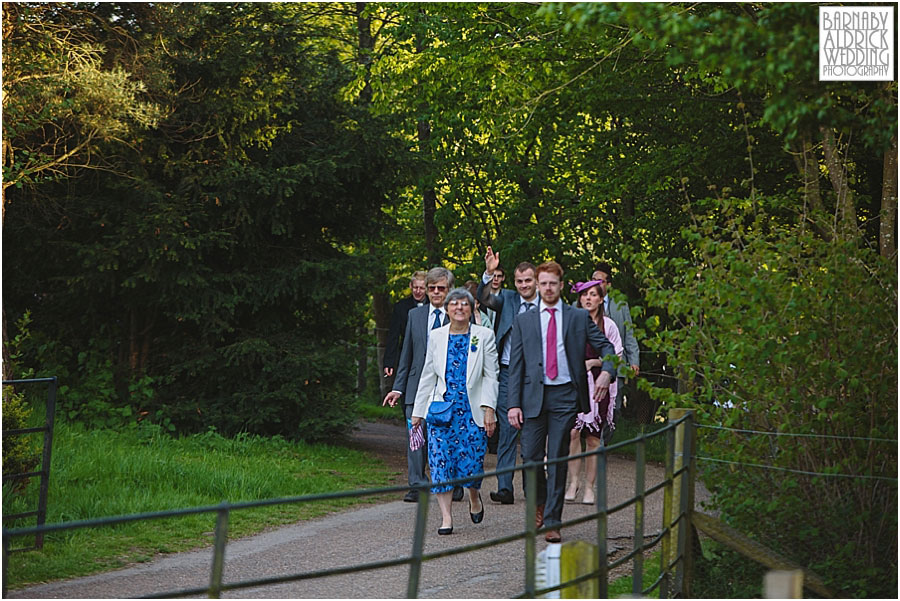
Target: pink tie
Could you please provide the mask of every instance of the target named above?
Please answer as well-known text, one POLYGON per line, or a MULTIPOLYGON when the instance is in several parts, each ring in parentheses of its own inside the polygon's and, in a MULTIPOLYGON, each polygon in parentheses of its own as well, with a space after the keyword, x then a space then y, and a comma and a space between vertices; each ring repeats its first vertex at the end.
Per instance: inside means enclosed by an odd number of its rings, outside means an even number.
POLYGON ((546 373, 548 380, 552 380, 556 378, 558 374, 557 339, 556 323, 555 316, 556 308, 548 308, 550 315, 546 337, 546 373))

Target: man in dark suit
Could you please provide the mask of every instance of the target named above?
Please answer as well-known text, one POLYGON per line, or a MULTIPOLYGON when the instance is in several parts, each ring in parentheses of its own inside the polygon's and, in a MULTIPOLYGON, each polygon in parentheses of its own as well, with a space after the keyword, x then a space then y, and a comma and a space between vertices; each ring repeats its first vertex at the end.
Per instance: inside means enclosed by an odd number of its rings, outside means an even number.
MULTIPOLYGON (((411 418, 419 381, 426 358, 429 331, 450 322, 443 305, 444 300, 454 281, 453 273, 442 267, 435 267, 428 271, 425 279, 429 304, 409 310, 401 353, 392 391, 385 396, 383 405, 395 406, 402 396, 408 429, 411 427, 411 418)), ((427 444, 412 452, 407 444, 408 470, 408 484, 412 487, 424 485, 429 482, 424 473, 427 462, 427 444)), ((405 494, 404 501, 411 502, 418 501, 418 490, 412 489, 405 494)), ((462 499, 462 489, 454 490, 454 500, 462 499)))
MULTIPOLYGON (((501 289, 494 293, 491 284, 497 280, 496 276, 499 264, 499 253, 494 253, 489 246, 485 256, 486 268, 476 294, 482 305, 496 311, 495 329, 499 362, 498 393, 496 413, 498 424, 497 461, 496 470, 514 467, 516 463, 516 446, 518 430, 511 427, 507 418, 507 387, 509 364, 509 336, 515 315, 537 307, 537 297, 534 265, 526 262, 520 263, 514 272, 516 291, 501 289)), ((490 498, 495 502, 506 504, 514 504, 513 483, 513 473, 497 475, 499 490, 490 492, 490 498)))
MULTIPOLYGON (((572 307, 560 300, 563 272, 558 263, 551 261, 539 265, 536 270, 540 301, 538 311, 528 311, 515 317, 511 332, 508 392, 508 419, 511 426, 522 429, 523 456, 526 462, 543 462, 546 447, 547 460, 568 457, 569 437, 578 412, 590 412, 585 362, 585 349, 587 343, 602 357, 615 354, 614 347, 591 319, 587 311, 572 307)), ((548 526, 545 539, 549 542, 561 542, 560 528, 567 472, 567 461, 548 466, 546 478, 542 470, 538 470, 536 523, 538 527, 548 526)), ((604 360, 601 374, 594 392, 599 400, 609 393, 609 383, 616 373, 612 361, 604 360)))
POLYGON ((402 345, 402 336, 405 331, 409 311, 426 303, 426 271, 416 271, 412 276, 409 284, 411 295, 397 302, 394 306, 391 318, 383 360, 383 367, 384 377, 388 378, 394 375, 402 345))

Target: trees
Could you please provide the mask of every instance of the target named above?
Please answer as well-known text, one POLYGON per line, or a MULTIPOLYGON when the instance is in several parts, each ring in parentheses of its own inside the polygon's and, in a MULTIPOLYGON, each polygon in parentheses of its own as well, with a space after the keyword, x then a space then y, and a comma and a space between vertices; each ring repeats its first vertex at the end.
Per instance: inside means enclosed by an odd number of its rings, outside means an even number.
POLYGON ((689 253, 668 257, 645 247, 631 254, 646 293, 647 305, 659 313, 647 322, 655 334, 645 340, 652 350, 664 353, 682 381, 678 391, 657 388, 650 392, 666 403, 698 408, 704 479, 723 518, 824 576, 832 588, 847 596, 888 596, 896 593, 896 413, 897 409, 896 304, 896 223, 896 84, 816 82, 817 6, 794 4, 694 5, 579 5, 545 7, 566 13, 573 25, 598 34, 608 28, 625 29, 636 47, 659 59, 704 96, 721 98, 736 117, 728 127, 744 137, 742 177, 737 185, 710 177, 708 192, 684 186, 681 206, 692 223, 681 229, 689 253))
POLYGON ((354 293, 372 266, 364 251, 393 172, 392 146, 377 120, 340 98, 351 74, 335 53, 317 51, 318 29, 307 23, 307 5, 158 5, 128 21, 136 37, 162 54, 171 82, 166 100, 170 111, 156 131, 146 134, 132 154, 120 155, 116 171, 128 173, 128 180, 106 172, 80 178, 76 187, 42 187, 60 199, 55 211, 39 211, 13 202, 5 223, 5 305, 18 311, 33 306, 34 321, 61 324, 55 340, 44 344, 49 331, 33 332, 32 358, 46 370, 57 365, 71 388, 62 396, 67 413, 100 423, 134 412, 193 431, 212 425, 224 432, 253 431, 316 439, 345 431, 355 368, 344 349, 354 342, 366 297, 354 293))
POLYGON ((106 23, 105 40, 97 39, 98 19, 91 11, 68 6, 36 3, 11 3, 3 6, 3 113, 3 211, 6 207, 6 190, 11 186, 22 187, 69 176, 82 168, 111 169, 108 142, 127 145, 132 132, 157 124, 161 114, 160 107, 147 97, 146 83, 128 71, 146 58, 136 54, 107 52, 102 41, 120 48, 128 42, 121 28, 106 23))
MULTIPOLYGON (((856 375, 858 382, 835 390, 809 349, 854 316, 836 310, 840 295, 882 304, 863 319, 870 342, 896 346, 896 327, 880 309, 897 305, 890 273, 896 254, 896 85, 820 83, 815 78, 816 6, 793 4, 465 4, 283 4, 81 5, 76 32, 99 45, 103 68, 118 64, 147 87, 133 98, 161 106, 156 129, 133 128, 126 145, 104 146, 104 170, 69 172, 76 177, 10 189, 10 209, 4 224, 4 308, 33 312, 31 358, 69 370, 71 410, 86 411, 89 399, 107 399, 97 410, 133 408, 189 428, 249 429, 319 435, 341 431, 353 368, 345 353, 369 318, 362 302, 376 294, 376 319, 385 319, 385 281, 403 282, 410 271, 437 260, 466 277, 479 273, 485 244, 499 250, 508 268, 522 260, 558 259, 572 280, 586 277, 598 259, 617 265, 616 293, 626 295, 645 334, 643 370, 662 380, 676 369, 708 415, 759 428, 773 423, 879 438, 821 399, 837 398, 880 419, 897 405, 882 381, 897 382, 889 352, 878 371, 830 354, 830 365, 856 375), (709 408, 711 403, 769 393, 730 365, 777 370, 777 381, 799 389, 775 411, 776 396, 733 412, 709 408), (797 310, 776 312, 779 302, 797 310)), ((799 450, 779 444, 778 465, 810 471, 799 450)), ((873 467, 890 455, 870 456, 858 448, 822 448, 873 467)), ((744 521, 738 496, 723 492, 719 499, 729 519, 744 521)), ((835 491, 816 485, 794 498, 827 498, 835 491)), ((688 402, 657 384, 651 393, 668 402, 688 402)), ((34 11, 56 24, 66 7, 34 11)), ((92 113, 80 104, 71 122, 92 113)), ((742 453, 722 438, 722 452, 742 453)))

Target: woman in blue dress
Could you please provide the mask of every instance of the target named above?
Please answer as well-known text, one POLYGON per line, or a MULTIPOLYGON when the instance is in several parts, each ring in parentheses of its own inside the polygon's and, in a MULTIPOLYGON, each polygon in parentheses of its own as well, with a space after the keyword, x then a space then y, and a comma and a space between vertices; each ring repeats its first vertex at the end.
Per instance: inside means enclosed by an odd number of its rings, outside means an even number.
MULTIPOLYGON (((463 288, 456 288, 446 295, 445 304, 450 321, 448 325, 430 331, 425 362, 419 383, 411 420, 413 427, 427 424, 428 458, 433 486, 431 490, 436 495, 442 514, 442 523, 438 534, 451 534, 453 529, 451 503, 453 486, 444 483, 455 479, 470 478, 483 474, 484 457, 487 450, 487 439, 496 427, 495 413, 498 385, 498 367, 494 330, 471 323, 472 310, 475 305, 473 296, 463 288), (441 425, 427 418, 431 404, 437 401, 451 402, 449 423, 441 425)), ((466 481, 462 486, 468 489, 470 519, 477 524, 483 520, 484 506, 480 494, 481 478, 466 481)))

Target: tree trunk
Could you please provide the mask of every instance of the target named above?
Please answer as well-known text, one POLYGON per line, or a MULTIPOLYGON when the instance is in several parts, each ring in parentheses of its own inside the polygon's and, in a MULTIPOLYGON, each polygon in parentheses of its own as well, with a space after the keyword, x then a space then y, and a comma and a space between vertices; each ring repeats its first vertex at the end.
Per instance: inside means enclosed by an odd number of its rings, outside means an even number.
POLYGON ((895 231, 896 227, 896 216, 898 207, 897 194, 897 171, 898 167, 897 156, 897 137, 892 138, 891 147, 884 153, 883 176, 879 239, 880 254, 884 257, 894 256, 897 248, 895 231))
POLYGON ((366 381, 365 377, 368 365, 368 350, 366 342, 366 337, 367 331, 365 326, 360 326, 358 334, 358 347, 357 351, 358 361, 357 379, 356 394, 362 394, 366 388, 366 381))
POLYGON ((791 155, 800 174, 803 185, 803 195, 804 203, 802 219, 802 223, 810 222, 817 234, 826 240, 831 240, 831 235, 827 228, 823 227, 818 216, 823 213, 823 206, 821 196, 819 164, 812 142, 808 136, 804 135, 800 142, 796 152, 791 155))
POLYGON ((367 3, 361 2, 356 2, 355 7, 357 20, 358 48, 357 62, 364 67, 365 71, 364 78, 365 83, 359 95, 358 102, 361 106, 370 106, 373 97, 373 93, 370 81, 371 68, 375 44, 375 39, 371 33, 371 18, 365 15, 364 11, 367 3))
MULTIPOLYGON (((375 270, 373 286, 373 311, 375 324, 376 344, 376 364, 378 368, 378 384, 382 398, 389 392, 386 388, 391 382, 380 376, 383 372, 383 357, 386 345, 391 314, 390 301, 387 291, 388 287, 387 276, 384 269, 380 267, 375 270)), ((371 32, 371 18, 364 14, 367 3, 357 2, 355 6, 357 20, 358 50, 357 62, 365 68, 365 82, 358 99, 359 106, 368 107, 372 104, 373 94, 370 79, 371 68, 374 59, 375 39, 371 32)), ((365 391, 364 380, 364 370, 358 373, 358 385, 361 391, 365 391)), ((374 246, 368 248, 371 255, 376 256, 376 250, 374 246)))
MULTIPOLYGON (((440 265, 440 253, 437 247, 437 231, 435 223, 437 196, 433 185, 429 179, 423 183, 423 230, 427 264, 428 268, 440 265)), ((426 115, 428 111, 427 105, 423 104, 419 108, 419 116, 417 120, 417 131, 419 150, 423 158, 423 164, 427 165, 426 169, 430 171, 432 167, 430 142, 431 138, 431 127, 426 115)), ((423 33, 419 31, 416 37, 416 53, 422 53, 426 47, 423 33)))
POLYGON ((390 391, 389 386, 393 383, 392 379, 380 377, 383 372, 383 357, 385 351, 391 313, 390 298, 386 292, 387 286, 387 278, 383 270, 378 270, 376 286, 376 290, 373 295, 373 309, 376 326, 376 352, 380 393, 382 398, 390 391))
POLYGON ((10 362, 10 353, 8 348, 7 319, 5 309, 5 306, 2 307, 2 377, 5 381, 13 378, 12 368, 10 362))
POLYGON ((858 233, 854 200, 848 184, 848 175, 839 145, 835 139, 833 129, 822 126, 821 130, 823 137, 823 147, 829 178, 836 195, 835 222, 835 231, 838 236, 845 239, 856 237, 858 233))

